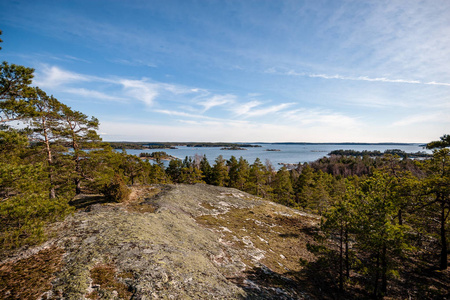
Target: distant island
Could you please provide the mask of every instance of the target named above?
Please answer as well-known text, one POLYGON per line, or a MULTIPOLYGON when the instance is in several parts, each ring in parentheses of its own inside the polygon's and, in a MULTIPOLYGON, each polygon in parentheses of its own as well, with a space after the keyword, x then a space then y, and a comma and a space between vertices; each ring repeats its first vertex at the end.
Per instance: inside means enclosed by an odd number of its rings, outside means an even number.
POLYGON ((345 150, 341 149, 339 150, 335 150, 328 153, 328 155, 354 156, 361 156, 378 157, 386 155, 396 155, 403 158, 423 158, 432 157, 432 154, 429 154, 425 152, 422 152, 408 153, 399 149, 389 149, 382 152, 376 150, 374 151, 370 151, 366 150, 362 151, 350 150, 345 150))
MULTIPOLYGON (((261 147, 263 146, 251 144, 226 143, 186 143, 186 146, 189 147, 196 147, 194 148, 203 147, 213 147, 232 148, 240 148, 238 147, 244 148, 261 147)), ((228 150, 238 150, 236 149, 225 149, 228 150)))
POLYGON ((178 159, 178 158, 168 154, 167 153, 162 151, 157 151, 159 152, 145 153, 140 153, 139 157, 142 159, 161 160, 169 160, 178 159))
POLYGON ((235 146, 228 147, 224 147, 219 150, 247 150, 247 149, 240 147, 235 145, 235 146))
POLYGON ((251 148, 262 147, 261 145, 251 144, 230 143, 220 142, 215 143, 213 142, 201 142, 203 143, 195 142, 160 142, 124 142, 107 142, 115 149, 177 149, 178 146, 183 146, 196 148, 207 147, 212 147, 233 148, 237 147, 246 148, 251 148))

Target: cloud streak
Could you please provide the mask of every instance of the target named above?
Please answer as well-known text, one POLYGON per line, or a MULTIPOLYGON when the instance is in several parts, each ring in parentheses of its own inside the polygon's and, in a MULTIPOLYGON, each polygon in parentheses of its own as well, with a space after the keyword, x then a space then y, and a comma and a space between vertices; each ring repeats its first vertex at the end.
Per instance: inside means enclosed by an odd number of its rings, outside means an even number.
POLYGON ((286 72, 278 71, 272 68, 265 71, 265 73, 281 75, 302 77, 317 78, 335 80, 363 81, 372 82, 394 83, 417 84, 425 85, 446 86, 450 86, 450 83, 430 81, 431 82, 424 82, 419 80, 403 79, 394 79, 383 77, 377 77, 373 78, 366 76, 346 76, 338 74, 333 75, 327 74, 318 74, 301 72, 297 72, 293 70, 285 71, 286 72))

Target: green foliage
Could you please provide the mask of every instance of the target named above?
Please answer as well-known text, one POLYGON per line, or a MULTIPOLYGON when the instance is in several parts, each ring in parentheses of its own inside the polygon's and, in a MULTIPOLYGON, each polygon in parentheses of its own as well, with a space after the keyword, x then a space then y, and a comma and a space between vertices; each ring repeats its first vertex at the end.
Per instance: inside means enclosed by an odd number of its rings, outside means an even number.
POLYGON ((427 149, 435 149, 439 148, 441 149, 450 147, 450 135, 446 134, 439 138, 441 139, 438 141, 433 141, 427 144, 427 149))
POLYGON ((294 192, 291 181, 289 171, 283 167, 283 168, 279 170, 276 174, 275 179, 273 185, 273 192, 275 201, 284 205, 290 206, 294 206, 293 192, 294 192))
POLYGON ((222 156, 220 154, 220 156, 216 158, 215 163, 212 169, 212 171, 211 178, 212 178, 211 182, 213 185, 220 186, 226 186, 227 181, 229 180, 228 171, 225 160, 224 160, 222 156))
POLYGON ((204 155, 201 160, 200 162, 200 166, 199 166, 201 173, 202 171, 203 178, 202 178, 205 183, 210 184, 212 181, 212 169, 206 157, 206 155, 204 155))
POLYGON ((127 200, 130 193, 129 189, 126 185, 121 175, 116 174, 111 180, 109 183, 105 184, 102 190, 102 192, 107 200, 109 201, 116 202, 123 202, 127 200))
POLYGON ((34 69, 18 65, 12 64, 11 65, 4 61, 0 66, 0 121, 3 125, 6 122, 23 119, 25 115, 29 115, 32 110, 29 104, 26 100, 32 90, 29 86, 33 77, 34 69))
POLYGON ((26 244, 33 245, 43 241, 46 237, 44 231, 45 224, 61 219, 71 212, 72 208, 67 204, 68 200, 63 198, 49 199, 45 191, 39 194, 27 194, 16 196, 0 202, 0 218, 1 222, 0 239, 0 245, 5 249, 15 248, 26 244))

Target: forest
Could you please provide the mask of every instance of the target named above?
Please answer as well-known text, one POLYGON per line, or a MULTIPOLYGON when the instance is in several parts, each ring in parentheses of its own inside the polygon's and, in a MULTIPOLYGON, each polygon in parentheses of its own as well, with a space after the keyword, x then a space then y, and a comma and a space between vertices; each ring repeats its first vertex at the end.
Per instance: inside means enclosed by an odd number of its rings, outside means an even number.
POLYGON ((117 151, 108 143, 102 141, 97 132, 100 121, 71 108, 39 88, 32 86, 33 68, 3 62, 0 67, 0 234, 1 254, 25 246, 35 245, 45 241, 45 226, 70 214, 75 210, 70 201, 78 194, 102 194, 112 201, 122 201, 127 195, 129 185, 140 185, 178 183, 190 184, 201 183, 235 188, 293 208, 318 214, 322 217, 321 229, 314 233, 320 246, 311 245, 311 249, 319 258, 313 268, 323 274, 323 282, 316 283, 333 287, 343 294, 360 289, 375 297, 383 297, 398 289, 406 290, 408 285, 418 285, 428 299, 449 297, 433 287, 431 279, 448 283, 448 262, 450 198, 450 135, 443 135, 439 140, 428 143, 426 148, 433 149, 433 155, 427 159, 415 160, 390 153, 374 157, 369 155, 332 155, 310 163, 299 164, 297 168, 290 170, 283 168, 277 171, 268 161, 263 163, 257 158, 253 163, 233 156, 226 161, 221 155, 212 162, 201 156, 187 157, 183 160, 171 160, 167 168, 158 159, 153 163, 122 151, 117 151))

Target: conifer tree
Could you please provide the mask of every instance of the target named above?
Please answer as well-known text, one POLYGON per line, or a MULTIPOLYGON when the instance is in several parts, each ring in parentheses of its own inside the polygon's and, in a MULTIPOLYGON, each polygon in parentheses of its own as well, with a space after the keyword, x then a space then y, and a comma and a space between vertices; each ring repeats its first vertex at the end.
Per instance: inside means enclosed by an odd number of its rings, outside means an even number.
POLYGON ((238 179, 239 175, 238 171, 239 165, 238 167, 238 162, 235 156, 231 156, 229 160, 227 160, 228 175, 229 179, 227 186, 230 187, 237 188, 238 186, 238 179))
POLYGON ((211 173, 212 179, 212 184, 218 186, 226 186, 227 181, 229 180, 227 167, 226 165, 226 161, 224 160, 222 155, 220 155, 216 158, 214 166, 212 168, 212 175, 211 173))
POLYGON ((259 158, 256 158, 254 162, 250 167, 249 176, 249 183, 248 188, 249 192, 257 196, 261 196, 266 197, 268 196, 267 180, 265 167, 264 166, 261 162, 259 158))
POLYGON ((212 180, 212 169, 210 165, 206 156, 207 155, 204 155, 201 160, 200 163, 200 167, 199 167, 203 177, 202 178, 203 181, 208 184, 211 184, 212 180))
POLYGON ((249 169, 250 167, 248 161, 246 160, 241 156, 239 159, 238 164, 238 170, 237 174, 236 183, 237 188, 243 191, 244 191, 246 186, 249 179, 249 169))
POLYGON ((81 194, 81 184, 82 180, 85 176, 82 167, 82 160, 86 160, 90 154, 84 151, 87 148, 99 148, 101 139, 97 133, 99 123, 98 119, 93 117, 90 119, 84 114, 78 111, 75 111, 66 105, 62 104, 60 112, 61 122, 57 129, 62 138, 69 142, 70 145, 73 150, 73 158, 74 172, 73 177, 75 188, 75 194, 81 194))
POLYGON ((290 177, 289 171, 283 166, 276 174, 275 179, 273 185, 273 190, 275 201, 284 205, 289 206, 293 206, 294 202, 293 201, 293 190, 291 182, 290 177))
POLYGON ((334 202, 326 213, 325 213, 321 223, 321 229, 327 234, 338 240, 338 264, 337 268, 339 275, 339 289, 342 293, 344 289, 344 282, 350 278, 350 268, 351 264, 350 259, 350 241, 349 236, 355 232, 355 227, 357 219, 356 216, 358 213, 358 200, 360 197, 360 191, 357 185, 357 179, 345 179, 344 189, 334 194, 334 202))
POLYGON ((357 238, 356 236, 357 247, 369 255, 365 261, 365 265, 371 281, 371 288, 374 296, 379 297, 387 294, 387 284, 390 274, 396 273, 397 267, 397 259, 400 258, 403 252, 411 248, 408 240, 405 235, 409 226, 399 224, 397 217, 399 200, 395 191, 398 187, 399 182, 394 176, 378 170, 374 172, 373 176, 364 181, 361 186, 362 190, 361 200, 358 204, 357 225, 357 238))
POLYGON ((3 62, 0 66, 0 121, 1 125, 5 125, 8 122, 19 120, 25 120, 33 110, 29 103, 28 98, 33 94, 33 90, 30 86, 33 76, 34 69, 14 64, 8 64, 7 62, 3 62))
POLYGON ((427 146, 428 149, 433 149, 433 156, 427 165, 428 175, 425 180, 424 183, 425 194, 423 207, 432 206, 434 211, 439 215, 434 218, 439 220, 440 254, 439 268, 444 271, 448 266, 448 252, 447 229, 449 221, 450 209, 450 135, 444 135, 437 141, 430 142, 427 146))
POLYGON ((53 144, 59 141, 60 137, 55 130, 58 127, 60 119, 59 112, 61 108, 61 104, 57 99, 52 96, 48 96, 44 91, 36 87, 33 95, 30 99, 30 103, 34 109, 30 116, 32 121, 31 122, 33 133, 32 139, 35 141, 42 142, 43 144, 46 155, 48 174, 50 185, 50 198, 56 198, 56 193, 55 173, 53 144))
POLYGON ((169 164, 168 168, 166 170, 167 175, 171 178, 172 181, 176 183, 180 183, 181 181, 181 177, 182 161, 179 159, 174 159, 170 161, 169 164))

